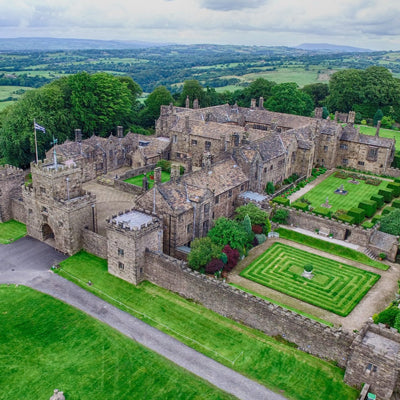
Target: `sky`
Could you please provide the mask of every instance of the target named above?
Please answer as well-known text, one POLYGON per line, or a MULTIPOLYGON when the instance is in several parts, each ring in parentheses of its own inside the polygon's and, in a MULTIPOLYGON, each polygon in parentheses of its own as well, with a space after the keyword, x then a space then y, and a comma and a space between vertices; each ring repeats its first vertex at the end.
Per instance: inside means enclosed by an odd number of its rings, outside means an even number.
POLYGON ((292 46, 304 43, 325 43, 354 46, 377 50, 400 50, 400 0, 111 0, 0 0, 0 38, 23 37, 45 37, 114 40, 133 40, 162 43, 166 42, 187 44, 204 43, 276 46, 292 46))

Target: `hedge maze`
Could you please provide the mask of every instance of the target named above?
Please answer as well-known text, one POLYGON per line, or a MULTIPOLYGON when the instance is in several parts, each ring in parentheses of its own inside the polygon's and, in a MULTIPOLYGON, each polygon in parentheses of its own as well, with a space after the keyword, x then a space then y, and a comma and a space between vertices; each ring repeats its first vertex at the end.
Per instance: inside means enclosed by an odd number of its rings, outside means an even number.
POLYGON ((332 312, 341 316, 347 316, 369 290, 379 279, 380 275, 353 267, 324 257, 306 252, 281 243, 274 243, 269 249, 242 271, 240 275, 253 281, 332 312), (310 280, 301 276, 306 264, 312 264, 314 277, 310 280))

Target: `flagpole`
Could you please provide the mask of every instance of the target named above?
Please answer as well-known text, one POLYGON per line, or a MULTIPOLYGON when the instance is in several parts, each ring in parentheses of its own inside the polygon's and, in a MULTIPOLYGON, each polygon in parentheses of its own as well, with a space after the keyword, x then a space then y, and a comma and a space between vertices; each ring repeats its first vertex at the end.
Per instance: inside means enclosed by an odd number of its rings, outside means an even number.
POLYGON ((38 163, 38 150, 37 143, 36 126, 36 122, 34 118, 34 133, 35 147, 36 163, 37 165, 38 163))

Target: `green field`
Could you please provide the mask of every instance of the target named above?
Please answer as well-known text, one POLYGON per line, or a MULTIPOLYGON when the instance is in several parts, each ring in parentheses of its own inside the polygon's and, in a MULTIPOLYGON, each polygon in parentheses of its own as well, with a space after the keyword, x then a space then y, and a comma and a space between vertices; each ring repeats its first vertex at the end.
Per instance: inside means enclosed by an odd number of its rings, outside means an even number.
POLYGON ((274 243, 269 249, 242 271, 240 275, 253 281, 314 305, 335 313, 341 316, 347 316, 380 277, 379 275, 360 269, 280 243, 274 243), (314 266, 313 279, 308 279, 301 276, 305 265, 310 263, 314 266))
POLYGON ((49 399, 55 388, 64 391, 67 400, 90 399, 199 399, 199 392, 202 399, 233 399, 234 397, 223 392, 104 324, 76 309, 51 297, 22 286, 17 287, 2 285, 0 289, 0 324, 1 328, 0 343, 0 399, 8 400, 27 399, 49 399))
POLYGON ((14 220, 11 220, 0 224, 0 244, 8 244, 25 236, 27 232, 26 225, 21 223, 14 220))
MULTIPOLYGON (((393 139, 394 138, 396 139, 396 143, 395 146, 396 150, 400 151, 400 131, 396 131, 394 130, 381 128, 379 132, 379 136, 381 137, 393 139)), ((361 133, 373 136, 376 134, 376 127, 361 125, 359 126, 361 133)))
POLYGON ((345 210, 349 210, 350 208, 357 207, 361 201, 370 199, 372 195, 378 194, 378 191, 387 187, 388 181, 382 181, 379 186, 376 186, 367 184, 362 180, 358 180, 360 184, 353 184, 348 182, 352 179, 351 178, 345 179, 337 178, 332 174, 308 192, 303 196, 309 201, 310 201, 313 208, 318 207, 325 203, 327 197, 331 206, 330 211, 334 212, 340 209, 345 210), (345 190, 349 192, 345 195, 336 194, 333 192, 343 184, 345 190))
POLYGON ((337 400, 353 400, 357 398, 357 391, 343 383, 343 370, 310 355, 279 342, 257 330, 252 329, 217 314, 194 302, 186 300, 175 294, 147 282, 134 286, 107 273, 107 261, 84 252, 80 252, 61 263, 61 269, 55 270, 61 275, 116 306, 167 333, 191 347, 258 382, 276 391, 282 391, 285 397, 298 400, 337 400), (86 285, 90 279, 92 286, 86 285))
MULTIPOLYGON (((144 174, 142 174, 137 176, 126 179, 123 181, 136 186, 143 187, 143 180, 144 174)), ((161 182, 166 182, 170 180, 170 173, 168 172, 162 171, 161 174, 161 182)), ((147 174, 148 181, 149 185, 149 189, 153 187, 154 181, 149 178, 149 174, 147 174)))
POLYGON ((381 270, 385 270, 389 269, 389 265, 373 260, 366 255, 348 247, 341 246, 335 243, 302 234, 298 232, 280 227, 277 231, 281 237, 316 249, 354 261, 368 265, 381 270))

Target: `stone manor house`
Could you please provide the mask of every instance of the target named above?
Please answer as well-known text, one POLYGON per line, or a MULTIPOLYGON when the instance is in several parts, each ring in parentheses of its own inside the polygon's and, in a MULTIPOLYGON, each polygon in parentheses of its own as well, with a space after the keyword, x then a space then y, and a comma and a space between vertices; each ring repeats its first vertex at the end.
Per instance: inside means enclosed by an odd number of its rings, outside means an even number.
MULTIPOLYGON (((232 216, 237 205, 252 199, 264 198, 266 182, 280 183, 294 173, 308 177, 313 167, 320 165, 331 168, 341 165, 381 174, 392 174, 395 140, 380 137, 378 128, 375 136, 362 135, 354 126, 355 113, 337 114, 334 121, 322 119, 322 109, 316 108, 314 118, 270 112, 264 109, 262 97, 257 104, 252 100, 250 109, 229 104, 201 109, 195 100, 193 109, 162 105, 154 137, 129 133, 124 136, 122 127, 118 127, 117 134, 104 138, 93 136, 83 141, 80 129, 75 129, 75 141, 68 141, 56 147, 57 161, 52 158, 53 150, 49 150, 46 161, 31 164, 32 183, 24 186, 24 171, 10 166, 0 168, 0 221, 15 219, 25 223, 30 236, 49 243, 62 252, 72 255, 83 248, 108 259, 109 272, 135 284, 148 280, 193 299, 222 314, 244 322, 271 335, 281 334, 304 350, 323 358, 334 360, 346 370, 346 381, 357 386, 365 382, 383 399, 390 399, 394 392, 400 392, 400 334, 368 324, 358 335, 327 327, 262 300, 256 300, 229 286, 190 271, 183 262, 194 238, 205 236, 216 218, 232 216), (133 191, 136 196, 129 209, 122 210, 105 221, 98 220, 98 206, 95 195, 84 191, 82 187, 84 183, 118 170, 127 166, 131 169, 123 176, 114 176, 110 184, 117 190, 133 191), (124 177, 154 170, 154 186, 150 190, 135 188, 123 181, 124 177), (161 170, 155 166, 161 158, 173 161, 170 182, 161 183, 161 170), (180 176, 179 165, 185 166, 185 173, 180 176), (100 235, 99 225, 106 226, 100 235)), ((394 246, 397 252, 397 239, 388 243, 386 236, 377 246, 394 246)), ((365 234, 354 229, 354 237, 365 234)))

